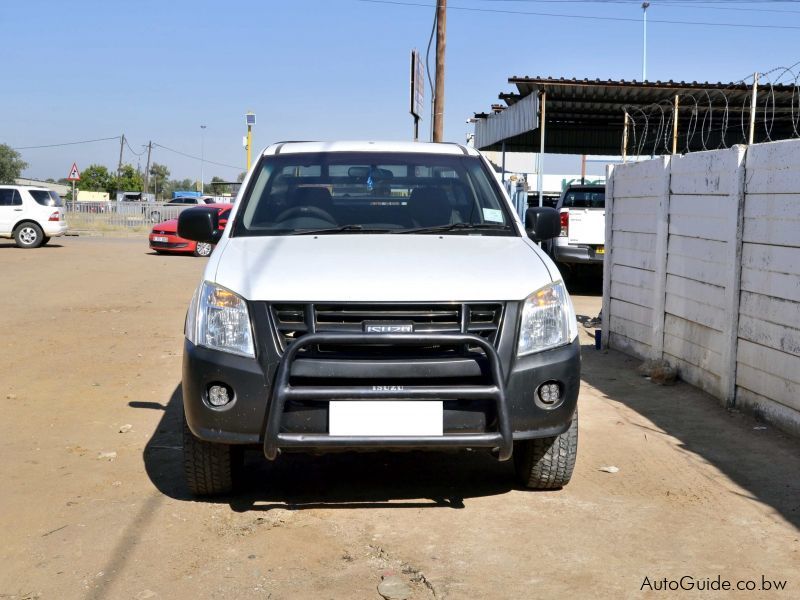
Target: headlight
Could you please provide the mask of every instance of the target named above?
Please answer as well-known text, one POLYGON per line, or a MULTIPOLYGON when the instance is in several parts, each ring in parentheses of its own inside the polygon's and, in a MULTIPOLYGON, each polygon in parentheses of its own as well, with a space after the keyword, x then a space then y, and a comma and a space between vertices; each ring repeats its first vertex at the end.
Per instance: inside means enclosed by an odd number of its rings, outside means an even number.
POLYGON ((214 349, 246 356, 254 357, 253 337, 246 303, 240 296, 215 284, 204 282, 198 289, 191 302, 186 323, 186 336, 192 343, 214 349))
POLYGON ((573 307, 563 282, 557 281, 535 292, 525 300, 522 312, 517 353, 520 356, 537 352, 567 344, 574 339, 577 334, 577 325, 573 307))

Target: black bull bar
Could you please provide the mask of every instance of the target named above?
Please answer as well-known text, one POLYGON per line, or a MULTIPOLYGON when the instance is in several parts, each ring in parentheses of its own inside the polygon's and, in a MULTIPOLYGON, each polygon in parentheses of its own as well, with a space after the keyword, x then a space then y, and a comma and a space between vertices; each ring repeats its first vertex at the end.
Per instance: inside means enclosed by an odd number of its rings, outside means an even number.
POLYGON ((293 342, 284 353, 276 374, 264 435, 264 454, 270 460, 275 460, 281 448, 304 448, 313 449, 336 448, 465 448, 480 447, 497 449, 499 461, 507 460, 512 456, 513 442, 502 367, 494 345, 477 335, 460 333, 451 334, 423 333, 393 334, 337 333, 311 333, 293 342), (318 344, 332 344, 348 346, 380 345, 421 346, 434 344, 479 346, 488 358, 492 383, 488 385, 450 386, 405 386, 402 391, 386 390, 371 386, 290 386, 290 378, 292 365, 301 349, 318 344), (498 431, 473 434, 459 434, 436 436, 332 436, 327 434, 287 433, 280 430, 286 400, 387 400, 391 399, 453 400, 458 399, 475 399, 494 400, 497 414, 498 431))

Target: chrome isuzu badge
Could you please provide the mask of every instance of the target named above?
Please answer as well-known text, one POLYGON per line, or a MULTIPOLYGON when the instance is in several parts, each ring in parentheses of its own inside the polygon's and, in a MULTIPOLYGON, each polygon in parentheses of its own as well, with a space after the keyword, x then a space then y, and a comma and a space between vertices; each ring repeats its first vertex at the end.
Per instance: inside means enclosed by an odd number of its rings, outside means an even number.
POLYGON ((409 322, 393 322, 389 323, 385 322, 364 322, 363 327, 363 331, 366 333, 414 333, 414 328, 413 323, 409 322))

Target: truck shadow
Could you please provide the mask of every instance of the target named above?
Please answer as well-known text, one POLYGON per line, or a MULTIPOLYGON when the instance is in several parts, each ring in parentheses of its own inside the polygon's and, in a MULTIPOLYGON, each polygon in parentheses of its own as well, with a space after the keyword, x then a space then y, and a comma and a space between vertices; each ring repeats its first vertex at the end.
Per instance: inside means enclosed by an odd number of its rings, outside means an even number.
MULTIPOLYGON (((286 453, 273 463, 268 462, 258 449, 247 450, 240 489, 235 496, 205 499, 201 501, 229 504, 235 512, 266 511, 276 508, 295 510, 315 508, 424 508, 429 507, 464 508, 463 499, 503 494, 514 489, 513 464, 501 463, 485 452, 349 452, 312 455, 286 453)), ((154 485, 161 493, 178 500, 194 500, 184 483, 182 465, 182 403, 181 388, 177 385, 166 406, 157 403, 130 402, 130 407, 163 410, 163 415, 143 454, 146 472, 154 485)))
POLYGON ((794 526, 800 529, 800 440, 782 434, 772 427, 763 428, 754 418, 725 410, 716 399, 682 381, 673 387, 656 386, 637 374, 635 369, 642 361, 612 350, 607 353, 597 351, 588 344, 582 348, 582 380, 615 402, 619 402, 635 411, 653 423, 656 428, 679 440, 679 448, 710 464, 747 492, 746 497, 768 505, 794 526))

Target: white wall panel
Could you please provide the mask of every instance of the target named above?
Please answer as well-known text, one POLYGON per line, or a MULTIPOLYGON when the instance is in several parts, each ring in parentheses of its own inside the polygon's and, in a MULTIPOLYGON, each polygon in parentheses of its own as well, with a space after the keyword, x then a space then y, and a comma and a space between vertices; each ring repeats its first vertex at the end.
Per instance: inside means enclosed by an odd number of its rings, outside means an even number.
POLYGON ((608 176, 607 233, 608 238, 604 287, 604 333, 611 346, 643 358, 662 357, 677 366, 681 377, 726 402, 757 413, 786 430, 800 434, 800 139, 707 152, 614 166, 608 176))

